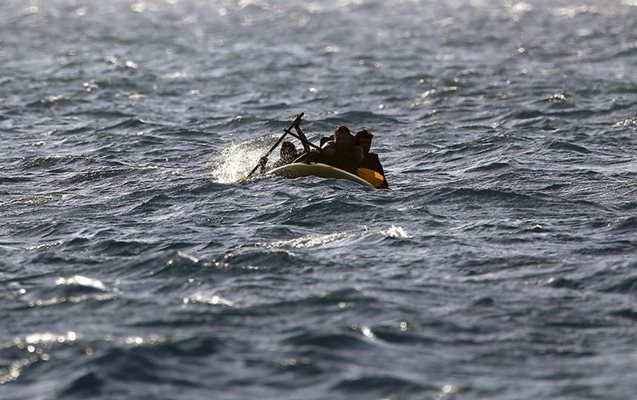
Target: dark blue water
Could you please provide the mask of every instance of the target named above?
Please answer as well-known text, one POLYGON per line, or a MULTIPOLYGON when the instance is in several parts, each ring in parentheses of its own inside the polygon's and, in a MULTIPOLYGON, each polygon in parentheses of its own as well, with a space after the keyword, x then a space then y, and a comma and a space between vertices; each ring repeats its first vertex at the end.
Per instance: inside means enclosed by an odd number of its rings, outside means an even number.
POLYGON ((634 0, 440 1, 329 0, 318 2, 255 0, 151 0, 145 1, 3 0, 0 9, 0 399, 42 399, 629 399, 635 397, 637 368, 637 5, 634 0), (241 185, 234 181, 249 171, 299 112, 306 112, 304 130, 313 141, 339 124, 371 130, 392 189, 374 191, 343 180, 265 178, 241 185))

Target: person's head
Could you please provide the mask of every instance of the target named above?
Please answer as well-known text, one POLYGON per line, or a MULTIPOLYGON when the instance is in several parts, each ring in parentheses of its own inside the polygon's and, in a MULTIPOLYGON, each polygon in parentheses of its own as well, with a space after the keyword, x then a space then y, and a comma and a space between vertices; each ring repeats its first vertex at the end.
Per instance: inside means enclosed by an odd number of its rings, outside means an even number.
POLYGON ((297 152, 296 148, 294 144, 288 141, 285 141, 281 143, 280 158, 284 159, 291 158, 296 158, 297 152))
POLYGON ((344 126, 338 126, 334 132, 334 140, 337 146, 348 146, 352 144, 353 138, 348 128, 344 126))
POLYGON ((364 129, 362 130, 357 132, 356 134, 356 138, 358 142, 358 143, 363 150, 365 154, 369 153, 371 146, 372 141, 373 139, 373 135, 368 131, 364 129))

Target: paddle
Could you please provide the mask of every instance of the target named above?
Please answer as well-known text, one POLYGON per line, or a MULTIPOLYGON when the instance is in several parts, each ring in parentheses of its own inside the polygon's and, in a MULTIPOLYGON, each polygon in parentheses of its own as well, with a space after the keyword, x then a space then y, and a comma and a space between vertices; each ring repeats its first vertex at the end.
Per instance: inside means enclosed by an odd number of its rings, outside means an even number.
MULTIPOLYGON (((288 130, 287 129, 286 133, 302 141, 304 140, 298 135, 288 130)), ((318 150, 320 150, 322 149, 318 146, 308 141, 307 140, 308 145, 318 150)))
MULTIPOLYGON (((297 121, 301 119, 304 115, 303 111, 302 113, 298 114, 292 123, 288 128, 284 130, 284 133, 270 149, 265 155, 266 158, 277 147, 287 134, 291 134, 298 138, 298 136, 289 131, 293 128, 297 121)), ((241 177, 238 181, 242 181, 246 180, 256 172, 260 165, 260 163, 258 163, 249 174, 245 177, 241 177)))

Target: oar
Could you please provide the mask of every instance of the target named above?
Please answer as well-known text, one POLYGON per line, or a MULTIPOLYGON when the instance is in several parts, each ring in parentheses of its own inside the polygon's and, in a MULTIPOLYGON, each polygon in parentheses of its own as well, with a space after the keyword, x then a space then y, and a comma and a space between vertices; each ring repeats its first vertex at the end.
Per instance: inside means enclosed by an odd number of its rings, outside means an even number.
MULTIPOLYGON (((288 128, 284 130, 284 133, 265 155, 267 157, 277 147, 287 134, 291 134, 298 138, 298 136, 289 131, 293 128, 297 121, 301 119, 304 115, 303 111, 302 113, 298 114, 292 123, 288 128)), ((258 163, 249 174, 245 177, 240 178, 240 181, 243 181, 247 179, 256 172, 260 165, 260 163, 258 163)))
MULTIPOLYGON (((287 129, 286 133, 302 141, 303 142, 304 140, 298 135, 288 130, 287 129)), ((318 150, 320 150, 322 149, 318 146, 308 141, 307 140, 308 145, 318 150)))

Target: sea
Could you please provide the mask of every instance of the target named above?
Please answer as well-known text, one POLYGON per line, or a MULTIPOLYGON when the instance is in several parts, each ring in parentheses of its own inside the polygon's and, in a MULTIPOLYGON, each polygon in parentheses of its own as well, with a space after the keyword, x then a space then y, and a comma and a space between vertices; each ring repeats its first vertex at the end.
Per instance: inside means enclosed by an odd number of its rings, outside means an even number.
POLYGON ((0 0, 0 400, 114 399, 259 400, 363 399, 368 400, 630 400, 637 396, 637 0, 0 0), (276 162, 280 149, 268 152, 299 113, 305 113, 301 127, 314 144, 339 125, 371 131, 389 183, 388 190, 375 190, 350 181, 312 177, 293 179, 256 174, 240 183, 264 155, 276 162))

